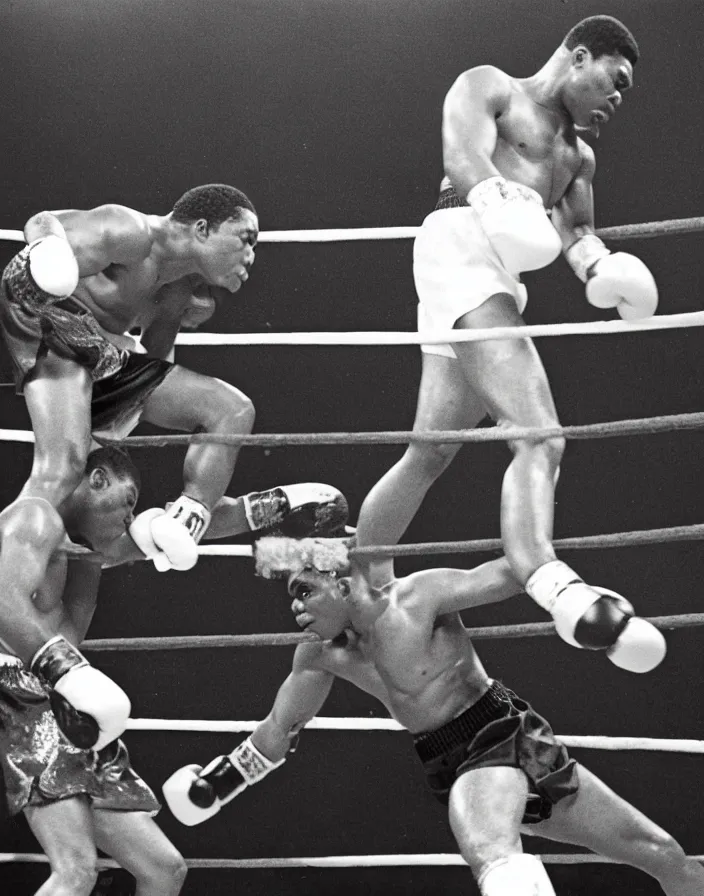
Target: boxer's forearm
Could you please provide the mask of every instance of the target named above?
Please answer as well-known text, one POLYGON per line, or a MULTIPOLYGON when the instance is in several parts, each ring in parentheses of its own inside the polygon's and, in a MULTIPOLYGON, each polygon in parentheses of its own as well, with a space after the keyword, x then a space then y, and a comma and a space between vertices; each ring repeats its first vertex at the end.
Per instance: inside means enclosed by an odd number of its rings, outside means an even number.
POLYGON ((235 498, 225 496, 218 503, 213 510, 210 524, 207 529, 203 540, 212 540, 240 535, 252 531, 246 517, 244 501, 242 496, 235 498))

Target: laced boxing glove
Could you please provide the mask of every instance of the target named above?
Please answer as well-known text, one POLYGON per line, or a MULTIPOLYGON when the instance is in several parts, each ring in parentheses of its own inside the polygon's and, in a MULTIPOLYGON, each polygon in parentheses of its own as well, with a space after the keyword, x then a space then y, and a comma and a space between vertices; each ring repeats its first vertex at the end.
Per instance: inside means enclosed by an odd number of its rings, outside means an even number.
POLYGON ((658 308, 658 289, 652 274, 644 263, 635 256, 623 252, 611 253, 599 237, 594 234, 587 234, 575 242, 565 253, 565 258, 577 275, 586 285, 586 296, 589 303, 598 308, 616 308, 621 318, 625 320, 637 320, 652 316, 658 308))
MULTIPOLYGON (((202 538, 210 523, 212 513, 200 502, 183 494, 174 502, 168 504, 165 513, 166 517, 177 522, 189 535, 193 542, 197 545, 202 538)), ((151 530, 154 534, 154 525, 151 530)))
POLYGON ((130 702, 124 691, 106 675, 90 665, 83 655, 62 636, 58 635, 45 643, 36 653, 30 664, 30 671, 48 686, 50 703, 59 728, 74 745, 82 749, 101 749, 121 735, 125 729, 131 710, 130 702))
POLYGON ((197 543, 210 522, 210 514, 202 504, 183 495, 166 510, 159 508, 151 508, 138 515, 132 523, 128 531, 137 546, 147 558, 152 560, 157 570, 162 572, 171 569, 182 571, 190 569, 196 564, 198 557, 197 543))
POLYGON ((72 294, 75 290, 79 280, 79 273, 78 264, 70 245, 66 239, 56 235, 48 235, 32 242, 29 247, 28 258, 28 270, 31 278, 39 289, 48 294, 56 297, 65 298, 72 294))
POLYGON ((174 772, 164 784, 162 790, 171 811, 182 824, 189 826, 200 824, 218 813, 222 807, 231 801, 247 787, 258 782, 273 770, 283 764, 285 758, 273 763, 257 749, 249 737, 235 748, 229 755, 216 757, 208 766, 188 765, 174 772))
POLYGON ((343 531, 349 516, 349 508, 345 497, 340 491, 328 485, 317 483, 295 483, 245 495, 243 500, 246 517, 251 529, 257 532, 266 531, 266 535, 279 535, 292 537, 325 536, 343 531))
POLYGON ((544 268, 557 258, 562 248, 560 239, 547 214, 541 198, 537 192, 530 188, 498 176, 494 176, 480 182, 466 195, 467 202, 475 210, 484 231, 506 270, 514 274, 544 268))
POLYGON ((607 589, 587 585, 570 567, 556 559, 538 568, 526 583, 526 593, 553 617, 558 635, 573 646, 593 650, 604 650, 612 663, 629 671, 641 673, 650 671, 659 665, 666 653, 666 643, 662 633, 646 620, 636 616, 633 606, 620 595, 607 589))

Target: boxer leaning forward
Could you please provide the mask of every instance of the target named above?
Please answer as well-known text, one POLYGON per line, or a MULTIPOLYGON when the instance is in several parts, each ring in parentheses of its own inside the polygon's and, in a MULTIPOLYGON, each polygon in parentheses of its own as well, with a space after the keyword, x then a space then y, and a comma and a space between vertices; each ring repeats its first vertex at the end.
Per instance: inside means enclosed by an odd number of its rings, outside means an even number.
POLYGON ((242 791, 282 765, 302 729, 321 709, 336 678, 344 679, 377 698, 411 735, 432 791, 448 809, 450 825, 461 852, 473 872, 483 896, 554 896, 555 892, 540 859, 522 851, 521 834, 531 834, 577 845, 640 869, 657 879, 667 896, 699 896, 704 890, 704 871, 673 838, 568 755, 545 719, 524 700, 486 673, 460 617, 461 610, 506 599, 523 591, 504 558, 470 570, 430 569, 397 579, 390 561, 370 567, 352 566, 352 577, 339 576, 345 565, 345 556, 289 539, 269 538, 258 542, 258 567, 263 574, 273 576, 288 572, 288 588, 297 625, 321 639, 297 646, 292 671, 281 686, 268 716, 229 755, 217 757, 204 767, 191 764, 176 771, 164 784, 163 793, 172 812, 185 824, 194 825, 211 818, 242 791))
MULTIPOLYGON (((0 294, 0 329, 14 363, 16 382, 29 408, 36 441, 32 472, 18 499, 3 512, 0 560, 0 640, 30 668, 52 667, 57 653, 63 666, 72 660, 50 619, 37 612, 32 598, 65 531, 61 508, 81 483, 93 431, 121 438, 141 419, 171 429, 221 434, 250 432, 255 415, 250 400, 231 385, 166 361, 181 326, 201 323, 214 308, 214 300, 202 290, 211 286, 233 293, 247 280, 258 232, 258 218, 246 195, 227 185, 210 184, 186 192, 166 216, 148 215, 114 204, 87 211, 43 212, 28 220, 24 233, 29 244, 5 267, 0 294), (139 326, 149 356, 137 352, 135 342, 125 333, 139 326)), ((183 494, 165 510, 157 507, 140 515, 122 539, 116 562, 147 554, 159 569, 188 569, 197 561, 197 545, 230 481, 238 450, 237 445, 193 444, 187 449, 183 473, 183 494)), ((73 742, 82 747, 106 745, 123 731, 127 701, 95 668, 80 662, 80 672, 63 678, 66 700, 93 717, 95 741, 86 743, 86 733, 73 742)), ((249 528, 259 528, 288 505, 287 495, 251 501, 249 528)), ((294 504, 305 504, 311 496, 290 496, 294 504)), ((246 516, 245 501, 236 506, 246 516)))
MULTIPOLYGON (((184 862, 151 818, 160 806, 152 791, 132 770, 125 744, 118 739, 131 709, 123 689, 89 665, 78 649, 87 632, 95 609, 102 569, 123 562, 112 548, 136 522, 131 520, 140 485, 138 471, 125 452, 105 447, 90 452, 81 483, 60 506, 61 518, 69 538, 52 556, 32 597, 36 616, 57 633, 30 670, 15 656, 0 653, 0 759, 9 814, 24 813, 51 865, 51 877, 38 892, 43 896, 79 896, 90 891, 95 878, 96 848, 102 849, 136 878, 136 896, 170 896, 179 892, 185 873, 184 862), (95 743, 97 750, 80 748, 95 743)), ((221 538, 251 532, 332 534, 347 522, 347 504, 341 493, 328 485, 300 483, 233 498, 224 496, 215 508, 206 538, 221 538)), ((105 871, 98 892, 126 893, 118 879, 110 884, 105 871)), ((0 553, 6 548, 5 522, 12 527, 14 520, 0 515, 0 553)), ((125 558, 130 561, 145 556, 139 552, 125 558)))

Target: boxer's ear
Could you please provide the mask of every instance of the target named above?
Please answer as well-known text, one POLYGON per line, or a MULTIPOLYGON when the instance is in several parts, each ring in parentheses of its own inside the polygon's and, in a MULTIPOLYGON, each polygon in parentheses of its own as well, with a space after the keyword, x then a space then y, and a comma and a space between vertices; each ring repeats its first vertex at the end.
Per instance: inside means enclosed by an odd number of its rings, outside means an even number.
POLYGON ((591 56, 590 51, 585 46, 581 45, 576 47, 572 51, 572 60, 574 65, 580 68, 584 66, 591 56))

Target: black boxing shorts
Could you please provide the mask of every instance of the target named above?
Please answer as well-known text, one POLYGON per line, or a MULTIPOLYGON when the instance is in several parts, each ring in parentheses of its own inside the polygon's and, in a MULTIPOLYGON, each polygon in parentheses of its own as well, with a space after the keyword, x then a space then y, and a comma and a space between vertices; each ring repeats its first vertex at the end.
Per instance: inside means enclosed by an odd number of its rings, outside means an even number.
POLYGON ((59 299, 40 290, 30 276, 28 266, 29 247, 25 247, 6 265, 0 286, 0 329, 13 366, 12 372, 17 393, 22 394, 26 381, 31 377, 38 359, 49 351, 74 361, 87 369, 93 382, 92 429, 120 439, 137 424, 144 402, 174 367, 169 362, 144 356, 119 347, 109 340, 93 314, 73 298, 59 299))
POLYGON ((549 724, 526 702, 495 680, 482 697, 460 715, 438 729, 414 735, 414 745, 423 765, 430 788, 439 801, 447 806, 451 787, 458 777, 475 769, 502 766, 520 768, 528 779, 529 792, 523 823, 537 823, 550 817, 553 804, 577 791, 579 786, 576 761, 569 758, 566 748, 557 741, 549 724))
POLYGON ((80 750, 68 742, 59 730, 49 704, 46 691, 37 677, 26 671, 19 659, 0 654, 0 765, 5 786, 6 809, 9 815, 16 815, 29 806, 39 806, 80 795, 88 795, 94 808, 103 809, 157 813, 161 806, 153 792, 131 767, 127 747, 120 741, 115 741, 98 753, 91 750, 80 750))

